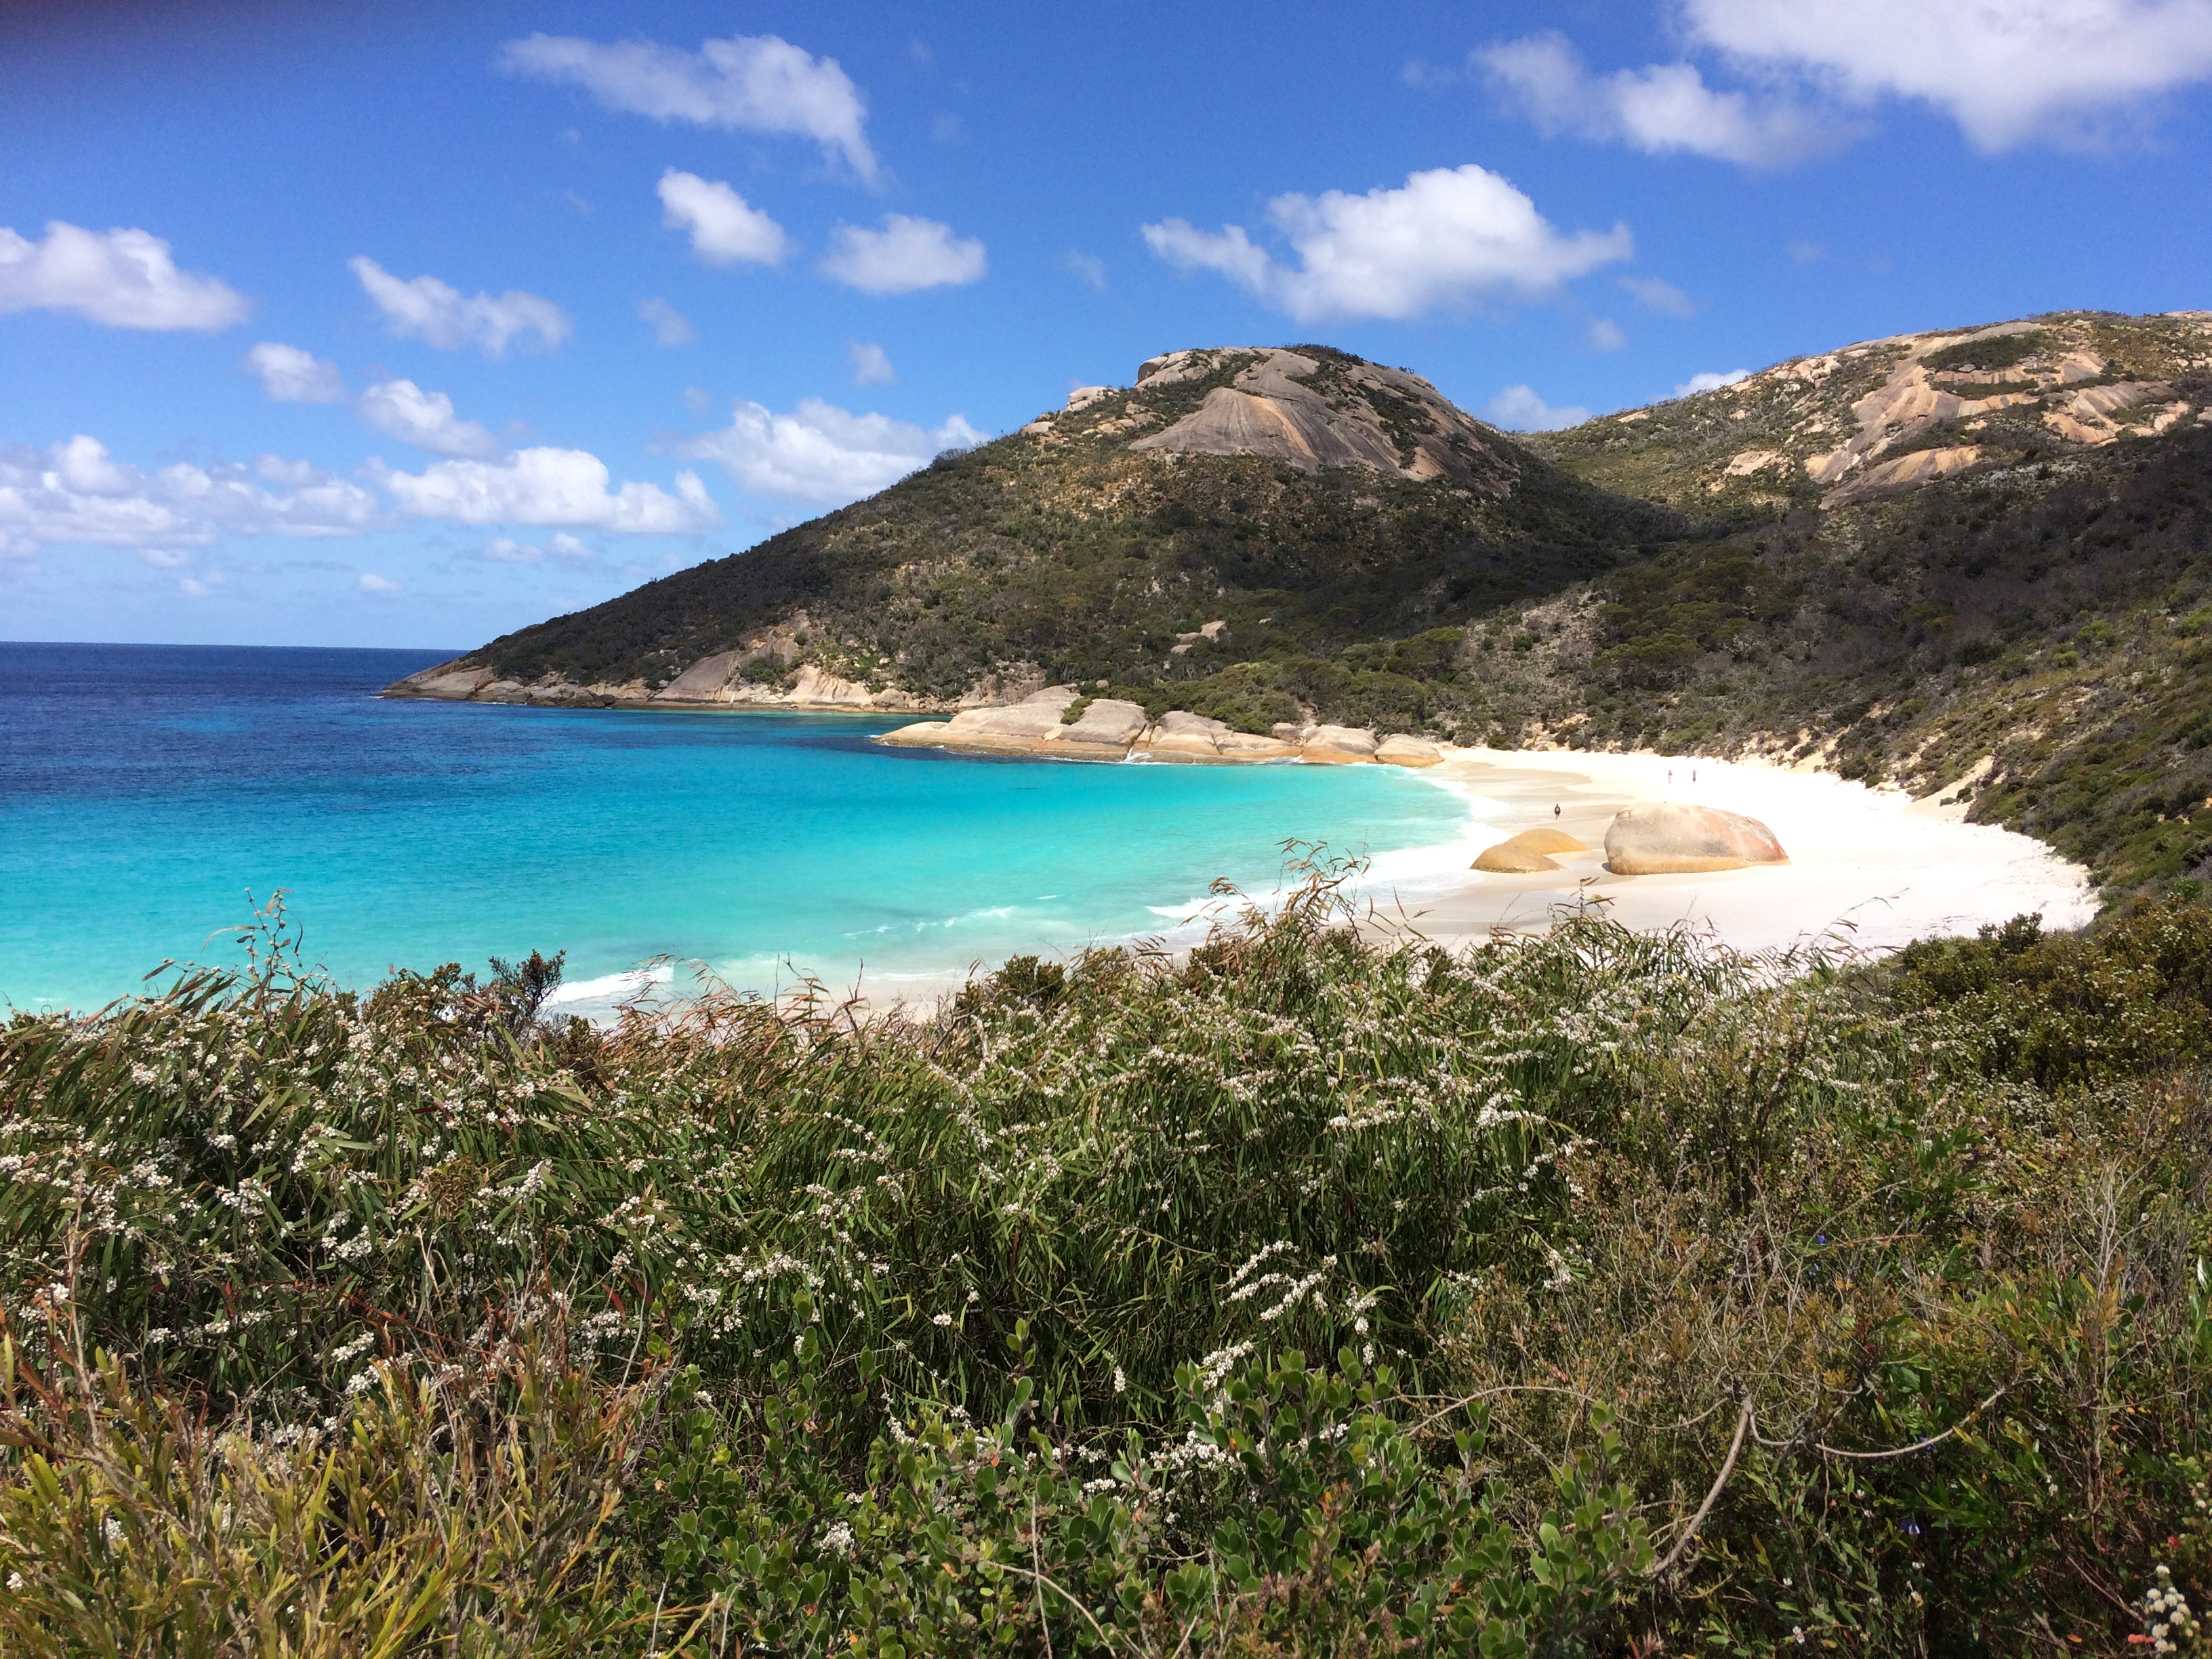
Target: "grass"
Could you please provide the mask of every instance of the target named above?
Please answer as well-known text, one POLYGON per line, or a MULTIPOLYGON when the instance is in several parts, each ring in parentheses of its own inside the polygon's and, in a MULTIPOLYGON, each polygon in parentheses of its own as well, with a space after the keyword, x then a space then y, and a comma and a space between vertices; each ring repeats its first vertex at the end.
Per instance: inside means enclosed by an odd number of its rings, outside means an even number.
POLYGON ((2172 901, 2077 939, 2020 924, 1871 965, 1830 952, 1744 957, 1684 932, 1638 935, 1582 911, 1547 936, 1460 956, 1353 938, 1325 872, 1282 911, 1231 921, 1185 962, 1119 951, 1007 966, 930 1023, 856 1022, 834 1006, 724 999, 602 1030, 531 1018, 544 958, 479 985, 455 969, 350 994, 303 969, 276 915, 249 975, 185 974, 161 994, 85 1018, 18 1017, 1 1041, 0 1649, 40 1654, 1047 1653, 2111 1652, 2212 1592, 2203 1466, 2211 1388, 2212 915, 2172 901))

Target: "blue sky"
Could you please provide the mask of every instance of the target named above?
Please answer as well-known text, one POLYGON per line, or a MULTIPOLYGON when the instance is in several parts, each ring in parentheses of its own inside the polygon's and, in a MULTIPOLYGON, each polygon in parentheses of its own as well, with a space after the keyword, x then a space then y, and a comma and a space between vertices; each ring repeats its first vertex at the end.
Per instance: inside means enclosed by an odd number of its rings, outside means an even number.
POLYGON ((1863 338, 2077 306, 2136 312, 2212 307, 2212 0, 1707 0, 1492 6, 688 4, 301 5, 15 7, 0 18, 0 638, 463 647, 753 541, 897 477, 939 448, 1011 430, 1085 383, 1128 383, 1143 357, 1187 345, 1320 341, 1423 374, 1474 413, 1524 426, 1650 401, 1710 377, 1863 338))

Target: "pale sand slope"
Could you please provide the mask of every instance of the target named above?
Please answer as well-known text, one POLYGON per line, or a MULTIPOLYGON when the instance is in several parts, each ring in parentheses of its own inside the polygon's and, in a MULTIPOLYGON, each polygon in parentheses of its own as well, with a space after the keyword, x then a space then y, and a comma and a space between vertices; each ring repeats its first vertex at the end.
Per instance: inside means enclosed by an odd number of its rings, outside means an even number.
POLYGON ((1478 820, 1462 866, 1484 847, 1562 814, 1558 823, 1592 848, 1590 854, 1556 855, 1559 873, 1500 875, 1378 864, 1369 893, 1389 918, 1443 944, 1480 941, 1501 927, 1522 930, 1547 926, 1549 908, 1584 892, 1610 901, 1613 917, 1638 930, 1686 921, 1747 951, 1796 944, 1833 933, 1863 948, 1883 949, 2039 911, 2050 928, 2081 926, 2095 912, 2087 871, 2023 835, 1963 822, 1963 807, 1942 807, 1818 774, 1661 756, 1463 750, 1420 775, 1463 795, 1478 820), (1791 857, 1790 865, 1708 873, 1619 878, 1602 868, 1604 831, 1616 811, 1640 801, 1674 799, 1745 812, 1766 823, 1791 857))

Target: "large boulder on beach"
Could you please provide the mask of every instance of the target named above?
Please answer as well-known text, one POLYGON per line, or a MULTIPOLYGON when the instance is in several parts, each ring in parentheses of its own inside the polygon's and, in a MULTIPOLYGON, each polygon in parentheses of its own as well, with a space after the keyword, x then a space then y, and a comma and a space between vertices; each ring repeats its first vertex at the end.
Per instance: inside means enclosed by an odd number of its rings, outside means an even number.
POLYGON ((1751 817, 1717 808, 1668 802, 1632 806, 1616 815, 1604 838, 1607 867, 1616 874, 1636 875, 1722 871, 1788 862, 1788 856, 1767 826, 1751 817))
POLYGON ((1516 846, 1510 841, 1486 848, 1474 861, 1472 867, 1477 871, 1495 873, 1533 873, 1558 871, 1561 867, 1549 857, 1516 846))
POLYGON ((1317 726, 1304 746, 1303 758, 1309 763, 1364 763, 1374 760, 1378 745, 1375 734, 1365 730, 1331 725, 1317 726))
POLYGON ((1144 708, 1133 702, 1102 697, 1091 702, 1074 721, 1056 725, 1044 733, 1038 743, 1038 752, 1070 758, 1121 760, 1148 724, 1144 708))
POLYGON ((1590 851, 1587 844, 1561 830, 1548 825, 1523 831, 1511 837, 1504 844, 1527 852, 1540 854, 1578 854, 1590 851))
POLYGON ((1422 769, 1440 763, 1443 757, 1437 746, 1428 740, 1406 734, 1392 734, 1382 738, 1373 757, 1377 763, 1422 769))
POLYGON ((1289 758, 1299 754, 1297 744, 1275 738, 1235 731, 1224 731, 1216 736, 1216 745, 1223 758, 1241 761, 1255 761, 1289 758))
POLYGON ((1212 760, 1220 758, 1218 738, 1231 731, 1224 722, 1180 710, 1172 710, 1164 714, 1144 744, 1147 752, 1164 759, 1192 759, 1212 760))

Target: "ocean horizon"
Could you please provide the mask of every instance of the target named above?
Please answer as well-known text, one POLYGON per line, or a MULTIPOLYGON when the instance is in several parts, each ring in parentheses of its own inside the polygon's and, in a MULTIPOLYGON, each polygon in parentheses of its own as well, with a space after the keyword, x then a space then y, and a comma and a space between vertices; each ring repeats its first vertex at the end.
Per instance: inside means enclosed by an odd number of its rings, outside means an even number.
POLYGON ((453 961, 481 974, 489 957, 567 951, 567 1007, 598 1013, 657 981, 678 987, 702 974, 739 989, 771 993, 813 978, 832 991, 922 999, 1010 955, 1201 936, 1218 880, 1258 896, 1278 890, 1293 840, 1409 879, 1463 866, 1470 815, 1463 799, 1397 768, 1095 764, 885 750, 867 739, 907 719, 813 713, 572 710, 379 700, 380 688, 449 653, 368 649, 0 643, 0 1007, 87 1009, 147 988, 164 962, 238 965, 237 930, 280 890, 310 962, 351 988, 453 961))

